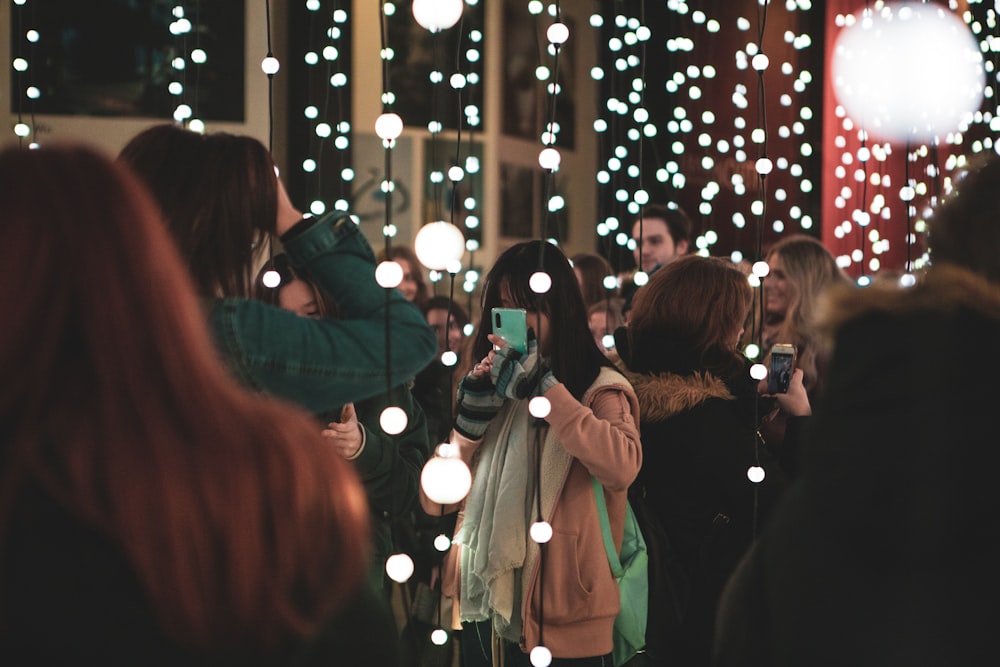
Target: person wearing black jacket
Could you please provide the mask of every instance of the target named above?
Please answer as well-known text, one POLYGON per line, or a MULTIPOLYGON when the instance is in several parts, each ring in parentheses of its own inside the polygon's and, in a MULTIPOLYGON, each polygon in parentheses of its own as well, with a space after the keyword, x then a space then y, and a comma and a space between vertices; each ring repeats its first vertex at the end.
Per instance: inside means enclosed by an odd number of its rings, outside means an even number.
POLYGON ((653 273, 647 286, 635 295, 629 327, 617 331, 617 346, 640 402, 643 465, 631 494, 651 555, 651 585, 646 658, 653 665, 705 665, 709 663, 716 605, 723 586, 750 544, 785 482, 779 466, 758 441, 756 434, 760 401, 749 363, 736 349, 753 296, 743 273, 723 260, 692 256, 672 262, 653 273), (755 483, 748 477, 763 471, 763 480, 755 483))
POLYGON ((994 160, 969 170, 929 219, 931 266, 914 287, 842 288, 831 301, 824 323, 834 342, 827 385, 815 408, 795 481, 769 521, 769 525, 727 586, 720 610, 715 653, 716 665, 983 665, 997 662, 995 629, 1000 622, 997 518, 1000 508, 995 479, 1000 463, 1000 438, 997 433, 996 388, 1000 359, 993 351, 1000 336, 1000 227, 996 204, 1000 183, 1000 161, 994 160))

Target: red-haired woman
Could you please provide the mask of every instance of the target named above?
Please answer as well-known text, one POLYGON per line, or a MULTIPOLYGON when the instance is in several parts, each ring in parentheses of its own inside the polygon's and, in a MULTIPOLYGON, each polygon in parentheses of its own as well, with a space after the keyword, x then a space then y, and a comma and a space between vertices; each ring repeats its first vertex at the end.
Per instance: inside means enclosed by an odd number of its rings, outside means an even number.
POLYGON ((781 471, 757 444, 757 382, 750 377, 748 361, 736 350, 753 295, 745 275, 725 260, 692 256, 678 259, 658 269, 634 296, 629 326, 617 334, 617 351, 626 363, 639 400, 643 464, 632 491, 635 501, 645 507, 652 518, 646 527, 659 526, 662 530, 647 533, 651 554, 659 554, 651 563, 653 581, 668 580, 668 586, 653 586, 649 609, 647 657, 652 665, 709 665, 715 610, 725 582, 754 538, 756 530, 785 484, 781 471), (747 478, 751 467, 763 467, 764 479, 758 484, 747 478), (663 590, 673 591, 677 598, 667 605, 663 590))
POLYGON ((368 555, 368 516, 363 490, 351 466, 324 442, 311 415, 290 405, 247 392, 221 366, 191 281, 147 191, 124 167, 89 149, 69 146, 29 150, 13 148, 0 152, 0 225, 5 241, 0 248, 0 378, 0 591, 0 663, 9 664, 193 665, 198 664, 395 664, 392 620, 363 584, 368 555))

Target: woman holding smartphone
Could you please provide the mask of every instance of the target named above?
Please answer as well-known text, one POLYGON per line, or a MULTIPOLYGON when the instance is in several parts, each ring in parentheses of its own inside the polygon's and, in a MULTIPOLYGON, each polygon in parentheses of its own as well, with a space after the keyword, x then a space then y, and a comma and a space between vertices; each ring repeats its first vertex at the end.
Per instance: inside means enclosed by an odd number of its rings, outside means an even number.
MULTIPOLYGON (((723 587, 785 484, 783 472, 757 440, 757 383, 750 375, 750 364, 737 347, 753 296, 745 275, 725 260, 693 256, 679 259, 657 270, 634 298, 629 327, 617 331, 617 347, 640 401, 643 465, 631 496, 638 512, 645 510, 644 528, 651 557, 651 582, 667 580, 666 586, 650 585, 647 657, 652 666, 709 665, 715 610, 723 587)), ((801 371, 796 371, 797 389, 801 389, 801 371)))
MULTIPOLYGON (((485 279, 481 320, 473 344, 473 358, 480 360, 459 385, 454 441, 473 470, 473 487, 464 502, 449 560, 445 592, 457 598, 463 624, 462 655, 467 667, 491 665, 495 646, 508 665, 529 666, 529 652, 542 643, 554 655, 553 666, 611 664, 612 627, 619 610, 619 591, 608 565, 591 477, 602 483, 612 530, 618 550, 623 536, 627 489, 641 466, 636 397, 630 385, 596 346, 588 328, 584 304, 573 270, 564 254, 555 245, 534 241, 515 245, 500 256, 485 279), (524 309, 530 328, 524 355, 491 332, 493 308, 524 309), (540 547, 528 535, 533 522, 547 521, 553 534, 545 549, 544 570, 540 562, 540 547), (547 398, 552 410, 541 420, 529 415, 528 402, 534 395, 547 398), (551 277, 551 288, 542 295, 532 292, 528 278, 541 269, 551 277)), ((425 509, 432 514, 459 509, 433 505, 425 498, 425 509)))

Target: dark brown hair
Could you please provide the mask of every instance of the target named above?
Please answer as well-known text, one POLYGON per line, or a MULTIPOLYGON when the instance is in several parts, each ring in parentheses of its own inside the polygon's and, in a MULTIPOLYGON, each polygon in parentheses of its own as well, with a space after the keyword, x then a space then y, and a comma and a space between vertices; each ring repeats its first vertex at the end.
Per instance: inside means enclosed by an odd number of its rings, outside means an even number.
POLYGON ((681 241, 687 241, 691 248, 692 223, 685 211, 677 206, 647 205, 642 210, 641 219, 638 215, 633 218, 633 226, 641 220, 660 219, 664 221, 676 247, 681 241))
POLYGON ((589 307, 597 303, 604 301, 609 297, 616 295, 616 290, 609 290, 604 287, 604 278, 614 274, 613 268, 606 258, 596 253, 588 252, 575 254, 571 259, 574 269, 579 270, 582 278, 580 286, 585 305, 589 307))
POLYGON ((254 274, 253 257, 277 225, 278 185, 274 162, 266 147, 255 138, 225 133, 199 134, 171 124, 152 126, 132 138, 121 151, 119 159, 129 165, 145 182, 156 198, 201 296, 251 297, 254 274))
POLYGON ((97 528, 124 552, 166 632, 187 644, 260 646, 314 631, 326 615, 355 589, 367 569, 368 516, 364 492, 353 468, 324 443, 312 416, 290 405, 252 393, 237 384, 220 363, 190 279, 147 190, 123 165, 82 146, 54 146, 33 150, 15 148, 0 152, 0 202, 5 240, 0 261, 0 309, 7 314, 0 335, 0 456, 0 543, 13 510, 18 488, 35 483, 77 519, 97 528))
MULTIPOLYGON (((681 258, 662 267, 650 275, 649 283, 637 291, 632 303, 628 328, 630 354, 633 359, 663 358, 656 346, 671 346, 670 354, 678 358, 690 359, 698 366, 710 366, 709 360, 723 360, 726 367, 740 356, 735 350, 739 329, 747 317, 754 296, 746 276, 733 265, 725 260, 694 255, 681 258)), ((634 370, 651 370, 631 365, 634 370)))
MULTIPOLYGON (((531 311, 540 310, 548 315, 550 325, 549 340, 559 342, 552 345, 549 362, 554 375, 579 400, 597 377, 601 367, 611 365, 602 351, 596 345, 589 329, 587 315, 577 280, 569 261, 558 247, 546 241, 530 241, 517 244, 504 251, 497 259, 484 280, 481 305, 481 319, 473 338, 472 358, 479 361, 493 348, 487 336, 491 332, 490 309, 501 306, 505 288, 516 306, 531 311), (543 269, 551 278, 551 288, 541 296, 532 291, 529 284, 531 274, 543 269)), ((535 325, 529 318, 529 326, 535 325)))

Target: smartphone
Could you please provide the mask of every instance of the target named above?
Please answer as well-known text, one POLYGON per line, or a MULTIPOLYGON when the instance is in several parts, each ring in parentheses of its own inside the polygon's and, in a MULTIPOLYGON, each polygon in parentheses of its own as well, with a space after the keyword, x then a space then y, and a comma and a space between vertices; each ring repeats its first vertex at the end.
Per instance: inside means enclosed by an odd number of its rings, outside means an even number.
POLYGON ((768 371, 768 393, 787 393, 794 367, 795 351, 794 346, 790 344, 775 344, 771 350, 770 363, 768 371))
POLYGON ((527 355, 527 321, 525 309, 493 308, 491 312, 492 329, 493 333, 501 338, 514 349, 527 355))

